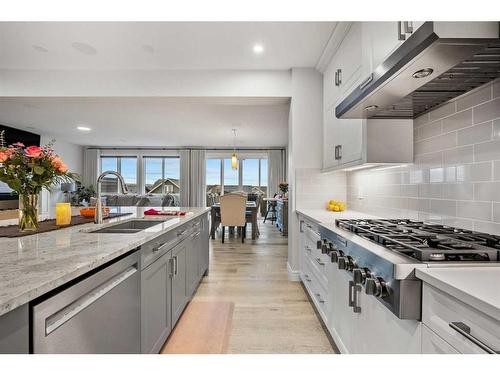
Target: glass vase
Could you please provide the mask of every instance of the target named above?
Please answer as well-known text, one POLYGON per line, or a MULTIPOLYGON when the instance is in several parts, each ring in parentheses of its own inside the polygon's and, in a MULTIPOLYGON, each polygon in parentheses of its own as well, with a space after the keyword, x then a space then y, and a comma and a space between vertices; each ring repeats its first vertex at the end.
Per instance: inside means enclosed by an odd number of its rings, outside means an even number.
POLYGON ((19 194, 19 230, 24 232, 25 231, 35 231, 39 228, 38 215, 38 194, 19 194))

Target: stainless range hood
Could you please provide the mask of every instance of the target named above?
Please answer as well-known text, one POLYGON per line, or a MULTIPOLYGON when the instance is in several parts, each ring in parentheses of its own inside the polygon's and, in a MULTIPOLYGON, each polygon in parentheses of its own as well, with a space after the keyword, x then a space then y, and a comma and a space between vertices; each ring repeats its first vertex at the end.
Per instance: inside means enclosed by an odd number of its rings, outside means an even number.
POLYGON ((341 118, 387 118, 412 119, 444 103, 500 76, 500 39, 498 39, 498 24, 492 23, 497 27, 492 38, 440 37, 446 35, 447 27, 437 28, 434 22, 426 22, 412 35, 373 72, 370 76, 350 93, 335 109, 336 117, 341 118))

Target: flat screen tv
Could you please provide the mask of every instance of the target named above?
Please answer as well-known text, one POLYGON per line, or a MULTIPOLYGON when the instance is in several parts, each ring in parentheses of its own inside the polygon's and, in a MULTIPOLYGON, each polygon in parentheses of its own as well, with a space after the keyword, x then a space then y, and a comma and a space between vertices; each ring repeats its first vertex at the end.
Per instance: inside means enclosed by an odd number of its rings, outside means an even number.
MULTIPOLYGON (((5 130, 4 135, 6 146, 16 142, 21 142, 27 146, 33 145, 40 146, 40 135, 25 131, 2 125, 0 125, 0 131, 5 130)), ((0 209, 17 208, 18 195, 12 193, 12 190, 4 183, 0 181, 0 209)))

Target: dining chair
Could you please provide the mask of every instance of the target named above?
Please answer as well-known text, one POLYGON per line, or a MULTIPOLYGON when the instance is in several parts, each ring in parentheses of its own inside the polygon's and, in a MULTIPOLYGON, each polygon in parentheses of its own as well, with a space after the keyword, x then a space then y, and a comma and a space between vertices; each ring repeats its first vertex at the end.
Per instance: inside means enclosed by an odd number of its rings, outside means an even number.
MULTIPOLYGON (((265 223, 267 219, 268 220, 270 220, 273 225, 277 218, 277 210, 276 212, 277 202, 275 201, 268 201, 268 205, 266 215, 263 222, 265 223)), ((273 198, 277 198, 275 197, 279 194, 274 194, 273 198)))
POLYGON ((224 243, 225 233, 225 227, 239 227, 241 230, 242 244, 246 236, 246 197, 242 195, 238 194, 226 194, 220 197, 220 210, 221 214, 222 236, 222 243, 224 243))

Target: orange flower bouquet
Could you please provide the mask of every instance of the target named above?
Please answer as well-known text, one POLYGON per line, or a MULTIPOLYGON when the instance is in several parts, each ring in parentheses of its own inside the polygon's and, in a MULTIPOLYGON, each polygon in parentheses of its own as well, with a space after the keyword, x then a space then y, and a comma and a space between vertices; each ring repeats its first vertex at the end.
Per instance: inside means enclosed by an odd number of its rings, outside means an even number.
POLYGON ((7 147, 4 146, 3 139, 0 134, 0 180, 6 184, 19 195, 19 229, 22 231, 38 229, 38 196, 43 188, 50 189, 54 186, 63 182, 75 180, 76 176, 72 173, 68 172, 68 167, 54 151, 52 147, 54 142, 42 147, 36 146, 25 147, 23 143, 15 143, 7 147))

